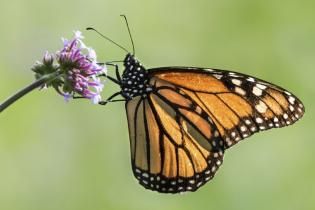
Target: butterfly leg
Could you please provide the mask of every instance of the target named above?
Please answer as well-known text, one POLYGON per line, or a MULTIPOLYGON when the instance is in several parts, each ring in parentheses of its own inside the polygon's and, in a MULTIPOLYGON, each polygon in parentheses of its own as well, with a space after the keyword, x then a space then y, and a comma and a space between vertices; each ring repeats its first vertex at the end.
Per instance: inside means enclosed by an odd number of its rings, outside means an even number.
POLYGON ((99 104, 101 105, 105 105, 109 102, 112 102, 125 101, 125 99, 121 99, 111 100, 121 94, 121 92, 117 92, 115 93, 108 98, 108 99, 104 101, 100 101, 99 104))
POLYGON ((117 79, 114 78, 105 74, 101 74, 97 76, 103 76, 107 78, 113 82, 119 85, 121 84, 121 77, 119 73, 119 69, 117 64, 113 64, 110 62, 108 63, 96 63, 99 65, 104 65, 113 66, 115 67, 116 77, 117 79))
POLYGON ((110 62, 111 63, 106 63, 106 65, 110 66, 114 66, 115 68, 116 77, 119 82, 121 82, 121 77, 119 73, 119 69, 118 65, 110 62))
POLYGON ((85 97, 81 96, 72 96, 73 99, 87 99, 85 97))
POLYGON ((121 82, 118 80, 112 77, 105 74, 102 74, 98 75, 98 77, 102 76, 107 78, 113 82, 119 85, 121 85, 121 82))
MULTIPOLYGON (((107 100, 98 102, 100 105, 105 105, 109 102, 116 102, 127 101, 124 99, 120 99, 112 100, 112 99, 120 94, 120 92, 116 93, 109 97, 107 100)), ((81 96, 77 96, 73 95, 72 98, 75 99, 86 99, 85 97, 81 96)))

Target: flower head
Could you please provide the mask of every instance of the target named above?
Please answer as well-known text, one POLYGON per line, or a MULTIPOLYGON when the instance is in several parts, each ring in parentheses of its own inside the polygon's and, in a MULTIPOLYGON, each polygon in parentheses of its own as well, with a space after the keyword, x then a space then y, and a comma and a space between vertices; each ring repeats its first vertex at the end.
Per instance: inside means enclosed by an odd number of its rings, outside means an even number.
POLYGON ((97 63, 95 51, 91 48, 86 46, 82 41, 83 37, 80 31, 75 31, 75 37, 71 40, 63 39, 64 46, 62 50, 57 52, 53 55, 46 52, 43 59, 43 63, 34 67, 33 69, 37 74, 36 78, 47 73, 47 69, 51 69, 49 71, 60 71, 60 76, 46 85, 52 85, 56 89, 58 93, 62 95, 66 101, 68 101, 75 96, 83 98, 91 99, 94 103, 98 103, 101 99, 100 93, 103 89, 103 85, 98 76, 106 73, 106 68, 97 63), (57 65, 53 65, 54 58, 56 59, 57 65))
POLYGON ((101 98, 99 93, 102 91, 103 85, 97 75, 104 73, 106 73, 106 69, 103 67, 97 64, 95 51, 92 48, 86 47, 82 40, 84 38, 81 34, 81 32, 77 31, 73 40, 69 41, 64 40, 64 48, 59 52, 57 52, 57 60, 60 66, 60 69, 63 73, 63 80, 64 84, 62 90, 59 89, 59 93, 63 95, 67 101, 70 95, 78 94, 82 97, 90 99, 96 104, 101 98))

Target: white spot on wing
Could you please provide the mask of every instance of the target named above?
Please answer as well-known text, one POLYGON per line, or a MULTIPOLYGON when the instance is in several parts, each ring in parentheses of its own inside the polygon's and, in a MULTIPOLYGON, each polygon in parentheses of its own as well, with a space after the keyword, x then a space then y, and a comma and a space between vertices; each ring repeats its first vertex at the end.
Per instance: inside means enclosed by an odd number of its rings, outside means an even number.
POLYGON ((239 93, 241 95, 245 95, 246 93, 243 89, 239 87, 235 87, 235 92, 239 93))
POLYGON ((215 74, 212 75, 219 80, 221 79, 223 75, 215 74))
POLYGON ((219 132, 217 130, 214 132, 214 136, 217 137, 219 136, 219 132))
POLYGON ((255 82, 255 79, 251 77, 249 77, 248 76, 247 81, 254 82, 255 82))
POLYGON ((231 80, 234 85, 240 86, 242 83, 242 81, 238 79, 233 79, 231 80))
POLYGON ((264 121, 259 117, 257 117, 256 120, 256 122, 260 124, 261 123, 264 121))
POLYGON ((232 142, 231 141, 227 141, 228 146, 231 146, 232 144, 232 142))
POLYGON ((294 104, 295 100, 295 98, 291 96, 289 98, 289 102, 292 104, 294 104))
POLYGON ((232 142, 231 142, 229 137, 225 137, 227 138, 225 139, 229 147, 230 146, 232 145, 232 142))
POLYGON ((256 84, 257 87, 263 90, 267 88, 265 85, 261 84, 256 84))
POLYGON ((259 103, 255 106, 256 110, 260 113, 265 113, 267 111, 267 107, 265 103, 261 101, 259 101, 259 103))
POLYGON ((253 87, 253 93, 257 96, 261 96, 262 94, 262 90, 258 88, 256 87, 257 86, 253 87))

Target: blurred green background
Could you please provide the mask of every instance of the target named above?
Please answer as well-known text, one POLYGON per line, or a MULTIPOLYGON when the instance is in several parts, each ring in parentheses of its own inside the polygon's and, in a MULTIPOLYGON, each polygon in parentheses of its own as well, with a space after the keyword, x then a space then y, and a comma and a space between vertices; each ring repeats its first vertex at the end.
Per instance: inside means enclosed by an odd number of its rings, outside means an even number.
MULTIPOLYGON (((305 0, 278 1, 272 0, 237 0, 226 1, 204 0, 170 0, 148 1, 142 0, 126 1, 118 0, 62 1, 16 0, 6 1, 1 1, 0 28, 0 101, 33 81, 33 73, 29 71, 33 63, 41 58, 45 49, 54 52, 62 47, 60 36, 72 37, 74 29, 83 30, 88 45, 95 47, 101 61, 119 60, 124 58, 124 52, 94 33, 84 31, 87 26, 93 26, 126 47, 131 48, 126 28, 120 14, 128 16, 136 47, 137 56, 148 68, 152 67, 177 65, 211 67, 235 70, 273 82, 295 93, 305 103, 306 113, 303 119, 292 126, 280 129, 276 129, 257 134, 226 152, 224 164, 213 180, 196 192, 182 195, 164 195, 146 190, 138 184, 131 171, 126 117, 123 103, 113 103, 106 106, 94 106, 88 101, 72 101, 67 104, 52 90, 32 92, 0 115, 0 210, 53 210, 150 209, 154 210, 219 209, 243 210, 248 209, 315 209, 315 146, 314 127, 315 113, 314 109, 315 95, 314 77, 315 73, 315 0, 305 0)), ((119 88, 107 82, 103 96, 107 97, 119 88)))

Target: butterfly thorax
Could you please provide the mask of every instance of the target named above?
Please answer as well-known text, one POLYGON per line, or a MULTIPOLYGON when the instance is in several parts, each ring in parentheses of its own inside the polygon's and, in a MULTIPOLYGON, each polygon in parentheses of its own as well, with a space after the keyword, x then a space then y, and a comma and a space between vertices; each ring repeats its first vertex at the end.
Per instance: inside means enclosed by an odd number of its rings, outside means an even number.
POLYGON ((125 69, 122 75, 121 87, 122 91, 122 95, 128 100, 129 100, 139 95, 143 95, 144 97, 149 91, 150 93, 151 89, 149 86, 148 81, 148 74, 146 70, 141 64, 133 55, 129 54, 128 53, 124 61, 124 65, 125 69))

